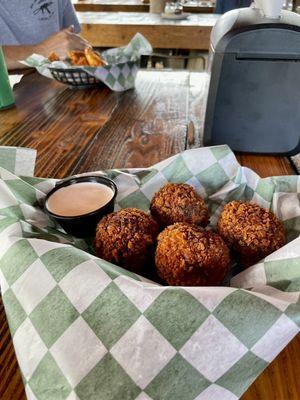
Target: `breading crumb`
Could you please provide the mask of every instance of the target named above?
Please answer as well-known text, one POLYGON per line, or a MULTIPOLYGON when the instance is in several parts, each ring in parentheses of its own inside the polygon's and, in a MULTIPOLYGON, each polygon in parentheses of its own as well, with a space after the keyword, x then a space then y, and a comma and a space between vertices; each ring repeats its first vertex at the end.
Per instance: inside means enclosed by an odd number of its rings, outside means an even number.
POLYGON ((182 223, 177 223, 167 227, 158 237, 158 243, 156 251, 155 259, 158 275, 170 285, 180 286, 199 286, 218 285, 222 282, 229 270, 230 260, 230 253, 228 248, 223 240, 218 234, 193 225, 182 223))
POLYGON ((257 262, 284 245, 286 241, 284 227, 281 221, 271 212, 263 208, 256 204, 250 202, 232 201, 225 206, 223 211, 220 216, 218 223, 218 231, 225 241, 238 255, 244 266, 248 266, 257 262))
POLYGON ((152 199, 150 207, 151 213, 154 218, 162 228, 177 222, 184 222, 205 227, 209 221, 209 212, 202 197, 198 195, 194 188, 187 184, 179 184, 169 183, 164 186, 156 193, 152 199))
POLYGON ((97 224, 96 235, 94 243, 94 248, 97 256, 111 262, 135 272, 141 272, 145 267, 152 268, 151 260, 153 260, 158 229, 157 223, 151 217, 141 210, 133 208, 127 208, 110 214, 106 216, 97 224))

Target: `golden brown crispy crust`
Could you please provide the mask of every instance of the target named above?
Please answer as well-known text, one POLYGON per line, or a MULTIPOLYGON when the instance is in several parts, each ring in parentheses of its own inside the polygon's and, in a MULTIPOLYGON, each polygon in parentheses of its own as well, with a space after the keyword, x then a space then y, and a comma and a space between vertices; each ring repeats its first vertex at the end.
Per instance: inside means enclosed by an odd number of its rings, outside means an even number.
POLYGON ((225 206, 223 211, 220 216, 218 223, 218 232, 224 239, 228 245, 236 251, 244 265, 248 266, 257 262, 284 245, 286 241, 284 227, 281 221, 271 212, 253 203, 248 202, 232 201, 225 206))
POLYGON ((50 62, 59 61, 60 59, 60 58, 55 52, 51 52, 48 57, 48 59, 50 62))
POLYGON ((85 51, 85 56, 87 60, 89 65, 92 67, 97 67, 105 65, 105 63, 101 56, 90 48, 86 46, 85 51))
POLYGON ((202 197, 198 195, 194 188, 187 184, 180 184, 168 183, 156 193, 152 199, 150 207, 151 213, 153 217, 162 228, 177 222, 184 222, 205 227, 209 221, 209 212, 202 197))
POLYGON ((87 59, 86 61, 85 53, 82 51, 73 51, 69 50, 67 54, 71 64, 75 66, 87 66, 89 65, 87 59))
POLYGON ((158 229, 157 223, 148 215, 143 211, 133 208, 127 208, 110 214, 105 217, 98 223, 94 245, 96 255, 106 260, 126 268, 135 272, 142 272, 143 268, 147 267, 151 268, 153 260, 158 229))
POLYGON ((199 227, 183 223, 177 223, 168 227, 158 235, 158 243, 155 256, 156 267, 159 276, 170 285, 193 286, 198 286, 217 285, 222 282, 229 270, 230 260, 230 253, 228 248, 222 238, 217 234, 199 227))
POLYGON ((106 64, 105 62, 98 53, 94 52, 92 49, 87 47, 84 51, 68 51, 68 53, 67 54, 71 64, 75 66, 86 66, 97 67, 102 66, 106 64))

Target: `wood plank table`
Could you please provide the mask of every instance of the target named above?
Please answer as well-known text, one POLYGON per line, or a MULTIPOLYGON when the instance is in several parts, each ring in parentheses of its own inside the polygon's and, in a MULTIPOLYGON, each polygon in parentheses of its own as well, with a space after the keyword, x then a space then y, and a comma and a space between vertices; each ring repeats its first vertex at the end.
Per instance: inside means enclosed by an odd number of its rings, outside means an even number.
POLYGON ((158 48, 200 50, 209 50, 211 30, 220 16, 213 14, 192 14, 185 20, 177 21, 163 20, 159 14, 149 13, 130 13, 120 12, 116 13, 102 12, 80 12, 77 13, 82 29, 82 36, 90 42, 93 46, 100 47, 117 47, 126 45, 135 34, 139 32, 147 38, 151 44, 153 48, 158 48))
MULTIPOLYGON (((76 11, 87 12, 85 11, 98 12, 149 12, 150 7, 149 3, 144 3, 140 0, 71 0, 76 10, 76 11)), ((183 7, 184 12, 197 13, 213 13, 214 9, 213 5, 206 2, 191 1, 184 4, 183 7)))
MULTIPOLYGON (((62 178, 72 174, 114 167, 147 167, 185 149, 199 146, 203 128, 205 95, 204 97, 205 74, 184 72, 139 71, 135 89, 121 94, 111 92, 105 88, 100 90, 74 91, 54 81, 48 80, 34 73, 25 77, 15 90, 17 108, 0 112, 0 145, 29 147, 37 149, 36 176, 62 178), (189 133, 188 126, 191 120, 195 125, 194 133, 189 133)), ((300 386, 300 335, 298 335, 274 361, 248 390, 242 400, 299 400, 300 386)), ((25 400, 24 390, 2 304, 0 301, 0 400, 25 400)), ((286 158, 243 155, 238 157, 241 164, 250 167, 262 176, 292 174, 292 168, 286 158)))

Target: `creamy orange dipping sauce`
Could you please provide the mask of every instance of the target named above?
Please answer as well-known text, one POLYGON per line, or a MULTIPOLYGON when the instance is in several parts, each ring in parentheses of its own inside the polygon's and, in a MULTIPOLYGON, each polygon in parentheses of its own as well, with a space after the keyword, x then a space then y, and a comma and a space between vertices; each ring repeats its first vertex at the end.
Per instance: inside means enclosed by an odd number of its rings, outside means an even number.
POLYGON ((59 189, 51 195, 47 201, 46 206, 49 211, 57 215, 69 217, 83 215, 95 211, 108 203, 114 197, 114 191, 109 187, 103 184, 91 182, 80 182, 59 189))

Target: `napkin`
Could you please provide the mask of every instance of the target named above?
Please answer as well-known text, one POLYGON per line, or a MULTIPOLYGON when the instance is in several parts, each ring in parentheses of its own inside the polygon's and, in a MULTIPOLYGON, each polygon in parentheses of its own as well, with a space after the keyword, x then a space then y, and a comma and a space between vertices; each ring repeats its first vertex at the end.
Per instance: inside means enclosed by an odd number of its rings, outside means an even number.
MULTIPOLYGON (((139 66, 139 61, 142 55, 147 55, 152 53, 152 47, 145 37, 144 37, 138 32, 132 39, 128 45, 124 47, 116 48, 104 51, 102 54, 104 60, 109 64, 104 66, 95 68, 91 67, 79 67, 102 82, 112 90, 115 91, 124 91, 133 88, 138 70, 139 66)), ((36 68, 39 73, 48 78, 53 78, 49 67, 68 69, 78 69, 78 66, 74 67, 67 62, 59 61, 55 61, 51 63, 48 59, 41 55, 33 54, 25 60, 20 62, 25 65, 36 68)))
POLYGON ((0 164, 7 169, 0 168, 0 279, 4 304, 28 399, 96 400, 155 400, 168 399, 201 400, 238 399, 256 378, 299 331, 300 317, 300 176, 261 178, 251 170, 240 166, 231 150, 226 145, 185 151, 147 169, 105 171, 118 185, 117 208, 136 207, 147 210, 154 192, 168 182, 183 182, 193 185, 205 199, 211 212, 211 228, 214 228, 225 203, 234 199, 254 201, 264 207, 273 210, 284 223, 289 243, 257 264, 237 274, 234 269, 230 285, 221 287, 164 287, 94 256, 87 243, 64 233, 61 228, 49 220, 40 206, 46 194, 55 184, 55 180, 16 176, 14 157, 16 153, 24 150, 0 148, 0 164))
POLYGON ((21 80, 23 76, 22 74, 17 74, 13 75, 9 75, 9 81, 12 88, 13 90, 14 85, 18 84, 21 80))

